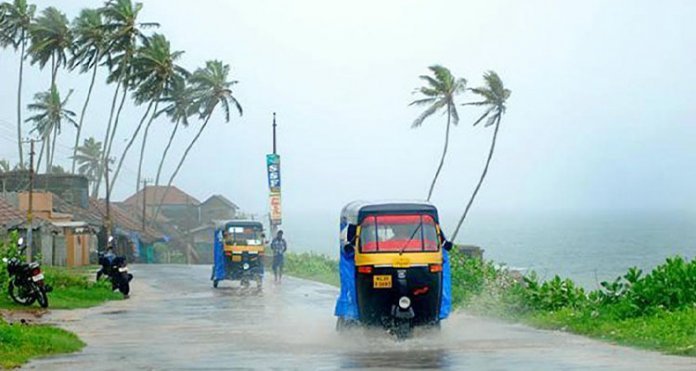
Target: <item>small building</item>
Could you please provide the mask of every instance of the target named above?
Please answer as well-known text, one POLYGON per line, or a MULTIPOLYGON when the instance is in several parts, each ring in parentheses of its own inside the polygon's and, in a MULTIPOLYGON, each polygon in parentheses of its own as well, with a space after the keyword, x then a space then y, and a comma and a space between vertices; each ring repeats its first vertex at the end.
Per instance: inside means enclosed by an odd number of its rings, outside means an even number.
POLYGON ((122 202, 132 209, 141 210, 145 207, 147 215, 153 214, 161 202, 161 208, 160 213, 181 230, 188 230, 199 226, 199 208, 200 202, 194 197, 186 193, 174 186, 169 187, 163 186, 147 186, 122 202))
POLYGON ((217 195, 213 195, 199 205, 200 213, 199 225, 206 225, 210 224, 215 220, 221 220, 236 219, 240 207, 225 197, 219 194, 217 195))

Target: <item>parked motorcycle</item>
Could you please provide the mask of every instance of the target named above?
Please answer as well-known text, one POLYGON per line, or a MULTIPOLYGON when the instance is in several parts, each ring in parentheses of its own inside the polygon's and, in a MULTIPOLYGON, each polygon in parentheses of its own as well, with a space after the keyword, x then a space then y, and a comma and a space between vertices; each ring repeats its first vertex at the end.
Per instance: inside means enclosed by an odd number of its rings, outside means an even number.
POLYGON ((118 290, 125 296, 129 296, 130 288, 129 282, 133 279, 133 274, 129 273, 125 257, 113 255, 114 254, 106 254, 103 252, 99 252, 99 257, 98 261, 101 267, 97 272, 96 277, 97 281, 101 279, 104 275, 109 278, 112 284, 112 290, 118 290))
MULTIPOLYGON (((9 276, 9 282, 8 289, 10 297, 18 304, 28 306, 37 301, 42 308, 48 308, 48 303, 47 293, 51 291, 51 287, 44 282, 44 276, 38 262, 32 262, 26 263, 22 262, 17 258, 10 258, 12 259, 3 258, 3 262, 7 263, 7 268, 9 276)), ((21 246, 20 254, 24 253, 26 246, 23 246, 23 238, 19 238, 18 244, 21 246)))

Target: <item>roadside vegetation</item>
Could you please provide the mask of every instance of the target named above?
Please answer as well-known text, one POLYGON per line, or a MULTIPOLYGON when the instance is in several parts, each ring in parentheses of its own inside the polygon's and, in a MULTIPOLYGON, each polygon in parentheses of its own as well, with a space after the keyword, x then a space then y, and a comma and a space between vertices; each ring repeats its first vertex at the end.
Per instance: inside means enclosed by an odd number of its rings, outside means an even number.
MULTIPOLYGON (((453 303, 455 307, 473 314, 524 323, 540 328, 566 331, 620 344, 655 350, 677 355, 696 356, 696 259, 690 261, 678 256, 666 259, 664 263, 646 274, 636 268, 629 269, 627 273, 611 282, 602 282, 600 289, 587 291, 573 281, 556 276, 543 282, 533 271, 525 276, 489 261, 472 258, 454 250, 451 254, 453 303)), ((286 271, 288 275, 339 286, 338 262, 326 256, 312 253, 286 254, 286 271)))
POLYGON ((0 367, 5 368, 11 368, 18 367, 32 358, 56 354, 76 352, 82 349, 85 345, 75 334, 52 326, 42 325, 25 325, 20 323, 10 324, 0 319, 0 367))

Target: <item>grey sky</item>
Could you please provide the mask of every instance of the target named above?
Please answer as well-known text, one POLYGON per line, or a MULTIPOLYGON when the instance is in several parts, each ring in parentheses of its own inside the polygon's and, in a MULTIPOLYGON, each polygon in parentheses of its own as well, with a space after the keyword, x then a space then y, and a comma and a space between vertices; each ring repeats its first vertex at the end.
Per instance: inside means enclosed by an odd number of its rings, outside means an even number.
MULTIPOLYGON (((437 115, 416 131, 408 127, 419 111, 407 106, 427 66, 439 62, 477 87, 485 70, 496 70, 512 92, 492 167, 475 208, 478 212, 509 211, 696 209, 696 124, 696 24, 696 4, 690 1, 534 2, 334 1, 186 1, 146 0, 141 20, 161 22, 160 31, 170 38, 174 48, 186 51, 181 63, 192 71, 207 59, 219 58, 232 65, 233 77, 241 82, 234 90, 246 113, 227 125, 217 115, 175 183, 199 198, 222 192, 247 210, 265 213, 267 192, 263 157, 270 149, 271 112, 278 112, 285 212, 291 216, 306 210, 335 211, 353 198, 424 198, 441 152, 445 119, 437 115)), ((433 199, 446 214, 461 211, 482 169, 492 130, 470 126, 479 110, 461 107, 462 123, 453 130, 449 155, 433 199)), ((6 50, 0 54, 0 158, 16 159, 13 137, 17 58, 6 50)), ((85 132, 101 140, 113 87, 98 84, 88 117, 85 132)), ((78 112, 87 89, 88 77, 62 74, 58 81, 61 90, 75 89, 70 106, 78 112)), ((145 176, 154 177, 158 156, 165 144, 170 124, 162 119, 151 143, 145 176)), ((137 161, 134 151, 114 193, 116 200, 134 192, 137 161)), ((24 99, 27 103, 35 92, 48 86, 47 73, 28 67, 24 99)), ((120 149, 144 108, 128 105, 117 140, 120 149)), ((56 4, 72 18, 81 7, 101 5, 96 1, 36 1, 40 8, 56 4)), ((66 129, 58 153, 63 163, 75 131, 66 129)), ((190 127, 177 141, 178 156, 195 129, 190 127)))

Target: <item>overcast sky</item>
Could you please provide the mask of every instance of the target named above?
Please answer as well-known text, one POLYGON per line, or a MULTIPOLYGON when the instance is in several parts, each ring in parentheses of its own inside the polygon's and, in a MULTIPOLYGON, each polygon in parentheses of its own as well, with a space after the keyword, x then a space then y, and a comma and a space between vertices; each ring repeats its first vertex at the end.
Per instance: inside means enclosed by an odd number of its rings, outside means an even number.
MULTIPOLYGON (((271 120, 274 110, 278 115, 279 152, 282 157, 283 199, 286 215, 297 215, 306 210, 338 212, 344 203, 356 198, 424 198, 441 154, 446 118, 436 114, 420 129, 409 129, 419 110, 408 106, 421 75, 430 64, 442 64, 477 87, 485 70, 494 69, 512 91, 492 166, 474 209, 478 212, 512 211, 516 212, 696 209, 696 4, 691 1, 534 2, 394 1, 187 1, 145 0, 141 20, 158 22, 175 49, 186 51, 180 62, 192 71, 209 59, 221 59, 232 66, 232 78, 240 80, 234 91, 245 112, 226 125, 220 115, 214 117, 175 184, 200 199, 220 192, 250 212, 265 213, 267 193, 264 157, 271 149, 271 120)), ((462 122, 452 131, 449 155, 433 199, 446 214, 460 211, 466 203, 484 164, 493 128, 470 127, 479 110, 461 106, 462 122)), ((0 54, 0 158, 17 159, 14 135, 17 58, 7 49, 0 54)), ((102 140, 113 87, 98 84, 87 116, 85 132, 102 140)), ((171 125, 166 120, 159 120, 149 146, 145 175, 152 178, 171 125)), ((57 79, 61 90, 75 89, 69 106, 79 112, 89 83, 87 76, 63 73, 57 79)), ((137 160, 134 150, 115 190, 115 199, 123 199, 134 191, 137 160)), ((24 99, 27 103, 36 91, 48 88, 48 73, 27 66, 24 99)), ((119 151, 145 108, 128 104, 116 142, 119 151)), ((45 1, 35 1, 40 8, 55 4, 72 19, 82 7, 101 5, 96 1, 45 1)), ((67 166, 75 130, 65 129, 56 158, 67 166)), ((170 170, 195 131, 193 126, 182 132, 167 166, 170 170)), ((471 101, 474 97, 465 94, 458 101, 471 101)))

